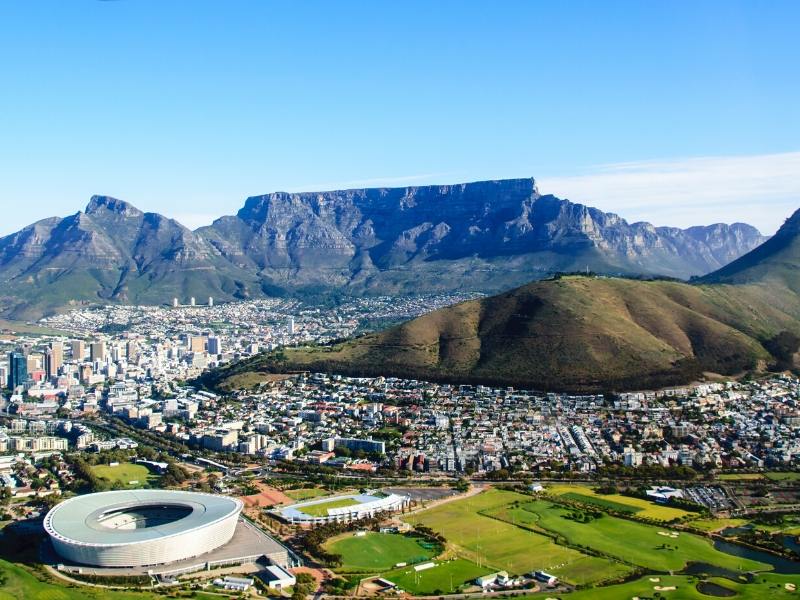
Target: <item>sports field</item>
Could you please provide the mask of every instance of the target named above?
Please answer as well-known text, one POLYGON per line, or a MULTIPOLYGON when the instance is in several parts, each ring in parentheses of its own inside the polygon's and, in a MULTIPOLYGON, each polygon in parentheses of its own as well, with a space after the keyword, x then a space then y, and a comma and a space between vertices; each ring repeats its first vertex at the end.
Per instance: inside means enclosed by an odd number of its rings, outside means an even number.
POLYGON ((303 507, 297 509, 310 516, 317 517, 328 516, 328 509, 340 508, 359 504, 359 502, 352 498, 342 498, 330 501, 303 507))
POLYGON ((572 484, 556 484, 546 488, 547 492, 554 496, 568 496, 564 499, 594 504, 601 508, 612 508, 606 504, 612 502, 619 505, 630 507, 630 511, 620 511, 623 512, 633 512, 637 516, 664 522, 694 514, 678 508, 662 505, 642 499, 616 494, 599 494, 590 487, 572 484), (580 500, 574 496, 570 499, 569 494, 575 494, 585 497, 580 500))
POLYGON ((537 500, 524 505, 523 509, 539 516, 537 523, 540 527, 563 536, 572 544, 586 546, 629 563, 658 571, 678 571, 683 569, 688 562, 704 562, 732 570, 746 571, 771 569, 768 565, 716 551, 709 540, 692 534, 672 532, 659 527, 606 515, 586 523, 566 518, 570 511, 549 501, 537 500))
POLYGON ((284 494, 297 502, 300 502, 326 496, 331 493, 321 488, 302 488, 300 489, 294 489, 284 490, 284 494))
POLYGON ((145 466, 131 463, 121 463, 117 466, 101 465, 96 465, 91 467, 92 472, 99 478, 109 481, 113 484, 116 483, 122 486, 132 488, 145 487, 151 479, 155 478, 145 466), (134 481, 138 483, 130 483, 134 481))
POLYGON ((576 550, 555 544, 549 537, 480 513, 484 511, 491 512, 515 502, 529 502, 531 497, 513 492, 498 490, 489 490, 478 495, 446 503, 425 511, 409 516, 407 520, 413 524, 423 524, 442 534, 455 549, 458 555, 468 560, 498 570, 505 570, 512 574, 520 574, 538 570, 548 571, 572 583, 584 584, 617 577, 631 571, 628 567, 607 559, 584 555, 576 550))
POLYGON ((404 568, 384 573, 382 577, 397 584, 402 590, 418 595, 448 593, 455 592, 463 584, 468 584, 478 577, 495 572, 487 567, 479 567, 474 563, 461 559, 454 559, 449 561, 439 562, 435 567, 417 572, 412 568, 404 568))
POLYGON ((394 568, 398 563, 405 562, 410 564, 427 561, 437 554, 442 549, 430 544, 419 538, 397 534, 385 534, 369 532, 359 537, 355 536, 351 531, 343 536, 328 541, 325 545, 325 551, 341 555, 343 560, 342 566, 336 571, 373 573, 394 568))

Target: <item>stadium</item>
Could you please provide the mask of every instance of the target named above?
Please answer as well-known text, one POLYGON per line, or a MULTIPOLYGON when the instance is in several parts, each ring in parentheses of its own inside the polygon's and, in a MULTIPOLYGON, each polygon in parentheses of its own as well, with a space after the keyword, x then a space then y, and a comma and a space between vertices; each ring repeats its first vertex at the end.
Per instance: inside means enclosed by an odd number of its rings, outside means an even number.
POLYGON ((380 513, 400 511, 410 503, 409 497, 396 494, 387 494, 366 493, 340 496, 315 500, 299 503, 274 511, 276 515, 293 524, 319 524, 329 522, 346 522, 374 516, 380 513))
POLYGON ((234 534, 243 504, 237 499, 201 493, 160 490, 121 490, 74 497, 56 506, 45 516, 44 526, 57 553, 66 560, 87 565, 106 567, 140 567, 175 562, 205 554, 229 542, 234 534))

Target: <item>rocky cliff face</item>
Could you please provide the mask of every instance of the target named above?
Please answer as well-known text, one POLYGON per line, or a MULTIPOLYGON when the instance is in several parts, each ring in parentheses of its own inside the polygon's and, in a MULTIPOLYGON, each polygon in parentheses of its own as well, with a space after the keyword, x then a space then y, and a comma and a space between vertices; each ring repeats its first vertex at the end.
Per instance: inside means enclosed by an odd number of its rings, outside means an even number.
POLYGON ((627 222, 619 216, 547 195, 540 195, 532 178, 453 185, 363 189, 300 194, 276 193, 249 198, 237 215, 221 217, 211 226, 193 232, 173 220, 154 213, 145 213, 123 201, 105 196, 94 196, 84 211, 65 218, 45 219, 0 240, 0 310, 16 307, 35 308, 30 315, 75 301, 168 302, 172 297, 215 296, 222 300, 286 291, 342 289, 348 293, 406 293, 468 289, 492 292, 510 288, 555 272, 590 269, 601 273, 663 275, 686 278, 716 270, 764 241, 756 229, 743 224, 696 227, 685 230, 627 222))
POLYGON ((168 302, 173 295, 202 297, 213 294, 229 297, 246 288, 249 275, 240 273, 205 239, 173 220, 154 213, 143 213, 126 202, 105 196, 94 196, 85 211, 63 218, 45 219, 0 240, 0 281, 4 283, 0 298, 6 311, 21 311, 21 315, 36 314, 70 303, 92 301, 117 301, 168 302))
POLYGON ((258 269, 262 276, 277 283, 348 285, 379 289, 397 284, 397 272, 413 269, 414 286, 436 289, 449 262, 463 285, 487 286, 486 271, 500 277, 501 287, 510 281, 522 283, 548 272, 588 268, 601 272, 667 275, 684 278, 712 271, 759 245, 764 239, 755 228, 743 224, 694 227, 689 229, 657 228, 647 223, 628 223, 619 216, 550 196, 540 195, 532 178, 454 185, 289 194, 277 193, 249 198, 237 215, 219 219, 210 227, 198 230, 227 258, 241 267, 258 269), (472 265, 465 274, 464 264, 472 265))

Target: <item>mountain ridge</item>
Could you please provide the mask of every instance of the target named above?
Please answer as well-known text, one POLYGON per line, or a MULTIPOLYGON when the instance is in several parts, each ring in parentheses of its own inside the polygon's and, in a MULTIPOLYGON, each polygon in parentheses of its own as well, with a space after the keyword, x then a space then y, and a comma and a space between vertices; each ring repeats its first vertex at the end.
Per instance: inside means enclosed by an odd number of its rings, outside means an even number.
POLYGON ((616 214, 539 193, 533 178, 443 185, 295 193, 278 192, 248 198, 237 214, 220 217, 211 225, 193 231, 158 213, 144 212, 125 201, 108 196, 94 195, 83 212, 42 220, 0 239, 0 311, 30 318, 69 305, 104 302, 168 303, 172 297, 215 297, 222 301, 278 294, 323 294, 337 291, 351 295, 391 293, 407 294, 465 289, 493 293, 559 272, 589 269, 600 273, 662 275, 684 278, 707 273, 742 255, 766 239, 754 228, 745 224, 699 226, 683 229, 628 222, 616 214))

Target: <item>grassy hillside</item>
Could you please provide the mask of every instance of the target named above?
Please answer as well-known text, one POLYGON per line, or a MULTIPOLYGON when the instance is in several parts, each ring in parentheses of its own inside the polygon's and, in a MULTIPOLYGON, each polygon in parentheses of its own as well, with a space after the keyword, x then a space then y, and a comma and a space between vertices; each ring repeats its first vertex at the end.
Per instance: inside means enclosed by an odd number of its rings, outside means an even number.
POLYGON ((438 380, 471 381, 559 390, 621 389, 685 383, 712 374, 731 375, 779 364, 784 356, 797 350, 794 336, 799 334, 800 300, 795 294, 785 294, 778 302, 766 286, 691 285, 668 281, 650 281, 572 276, 530 284, 494 297, 471 301, 436 311, 390 329, 331 347, 286 349, 283 354, 261 356, 210 374, 205 382, 225 388, 236 388, 243 377, 254 382, 253 373, 306 370, 335 372, 354 375, 391 375, 438 380), (774 343, 782 332, 788 343, 774 343))
POLYGON ((719 271, 691 284, 674 281, 647 281, 618 278, 570 276, 532 283, 502 294, 442 309, 389 329, 331 347, 293 349, 244 361, 208 375, 205 383, 225 389, 258 382, 259 374, 301 370, 333 372, 358 376, 389 375, 423 379, 522 386, 548 390, 603 390, 648 388, 768 369, 786 369, 795 366, 800 342, 800 210, 769 241, 719 271))

